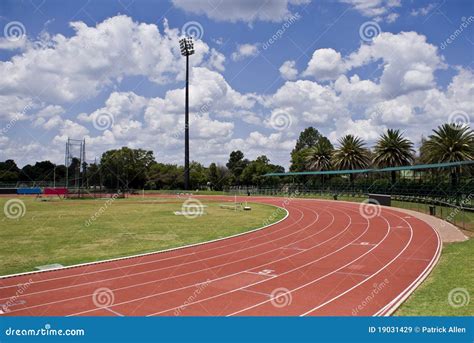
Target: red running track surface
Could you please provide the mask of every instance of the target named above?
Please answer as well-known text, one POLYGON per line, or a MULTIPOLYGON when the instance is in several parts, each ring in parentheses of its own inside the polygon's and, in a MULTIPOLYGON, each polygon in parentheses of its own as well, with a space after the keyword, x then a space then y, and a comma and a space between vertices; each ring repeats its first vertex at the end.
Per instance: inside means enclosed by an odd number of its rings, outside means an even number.
MULTIPOLYGON (((255 197, 241 197, 238 201, 250 201, 270 204, 285 208, 289 215, 278 223, 262 229, 229 238, 168 251, 97 263, 76 266, 52 271, 40 272, 0 278, 0 314, 12 316, 228 316, 291 316, 322 315, 326 316, 385 315, 391 314, 428 274, 437 262, 441 249, 441 241, 435 230, 423 221, 395 209, 367 207, 354 203, 314 200, 255 197), (372 210, 379 210, 374 217, 372 210)), ((212 200, 234 201, 233 197, 205 197, 212 200)))

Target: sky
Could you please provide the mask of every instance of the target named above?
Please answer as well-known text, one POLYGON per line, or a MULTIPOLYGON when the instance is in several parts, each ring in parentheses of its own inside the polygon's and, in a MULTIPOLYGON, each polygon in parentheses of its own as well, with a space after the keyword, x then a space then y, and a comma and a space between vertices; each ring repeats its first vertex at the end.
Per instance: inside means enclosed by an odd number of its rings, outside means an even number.
POLYGON ((107 150, 124 146, 152 150, 158 162, 184 164, 184 92, 185 60, 180 54, 178 40, 185 35, 194 37, 196 53, 190 57, 190 158, 206 165, 212 162, 225 164, 231 151, 239 149, 251 160, 264 153, 275 164, 289 167, 290 153, 300 132, 309 125, 315 127, 337 146, 339 138, 346 134, 361 136, 370 147, 387 128, 401 129, 418 147, 422 136, 427 137, 438 125, 448 122, 470 124, 474 114, 474 2, 469 0, 434 1, 414 0, 178 0, 161 1, 139 0, 63 1, 49 0, 0 1, 0 161, 13 158, 20 166, 42 160, 63 164, 66 138, 86 139, 86 160, 92 162, 107 150))

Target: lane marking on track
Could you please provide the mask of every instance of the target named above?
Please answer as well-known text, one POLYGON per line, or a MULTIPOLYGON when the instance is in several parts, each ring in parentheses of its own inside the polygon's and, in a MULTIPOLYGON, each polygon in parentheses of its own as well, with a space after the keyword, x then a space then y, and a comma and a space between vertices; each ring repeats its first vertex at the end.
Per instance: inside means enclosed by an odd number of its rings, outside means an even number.
POLYGON ((118 316, 123 317, 124 317, 124 315, 116 311, 111 309, 108 307, 104 307, 103 309, 108 311, 118 316))
POLYGON ((438 246, 434 256, 431 262, 419 276, 416 280, 411 283, 407 288, 394 299, 380 310, 373 316, 381 316, 379 315, 387 316, 391 315, 403 302, 425 279, 430 273, 436 265, 440 258, 443 245, 439 234, 436 230, 432 228, 435 232, 437 236, 438 242, 438 246))
MULTIPOLYGON (((169 252, 180 251, 187 248, 198 247, 211 243, 226 241, 232 238, 244 236, 256 232, 262 231, 267 228, 281 223, 289 217, 289 212, 286 208, 276 205, 270 201, 263 204, 274 206, 283 210, 286 211, 286 215, 281 219, 274 223, 270 224, 251 230, 229 236, 208 241, 201 242, 178 247, 151 252, 128 256, 84 263, 72 265, 59 269, 40 271, 32 271, 6 275, 0 276, 0 281, 16 277, 31 275, 41 275, 46 272, 51 272, 55 271, 68 270, 81 267, 89 267, 111 262, 113 263, 138 258, 156 255, 158 255, 169 252)), ((76 276, 82 276, 83 274, 72 275, 63 277, 64 278, 76 276)), ((227 247, 234 244, 238 244, 239 242, 228 244, 222 247, 227 247)), ((163 260, 159 259, 144 263, 151 263, 163 260)), ((284 227, 273 232, 274 233, 288 228, 284 227)), ((290 224, 290 226, 296 225, 300 219, 295 222, 290 224)), ((37 281, 40 282, 49 281, 53 279, 50 279, 37 281)), ((177 255, 179 256, 167 258, 170 259, 180 257, 183 255, 177 255)), ((208 249, 208 251, 221 248, 221 247, 208 249)), ((15 287, 14 286, 2 286, 1 288, 15 287)), ((90 273, 101 272, 104 270, 100 270, 90 273)), ((242 242, 246 243, 252 239, 242 242)), ((253 238, 254 239, 258 239, 258 236, 253 238)), ((105 271, 109 271, 111 269, 106 269, 105 271)), ((318 219, 320 217, 316 214, 318 219)), ((119 269, 124 267, 119 267, 119 269)))
POLYGON ((375 244, 376 243, 362 242, 358 242, 360 243, 355 243, 351 245, 366 246, 374 246, 375 244))
POLYGON ((350 272, 346 272, 338 271, 337 274, 352 275, 357 276, 361 276, 366 277, 370 276, 370 274, 356 273, 350 272))
MULTIPOLYGON (((116 306, 134 302, 174 292, 180 290, 193 287, 193 285, 184 287, 167 291, 165 292, 154 294, 139 298, 132 299, 118 304, 114 304, 113 306, 116 306)), ((345 213, 345 212, 341 210, 336 210, 349 218, 349 222, 344 229, 344 230, 326 240, 315 245, 310 249, 313 249, 327 242, 332 240, 342 234, 346 232, 351 226, 351 222, 352 218, 345 213)), ((249 287, 269 280, 271 279, 266 279, 249 285, 226 292, 207 298, 191 303, 200 303, 207 300, 219 297, 223 295, 235 292, 247 287, 249 287)), ((309 263, 311 264, 326 257, 331 255, 344 248, 350 245, 350 242, 345 246, 337 250, 327 254, 309 263)), ((318 233, 311 235, 311 237, 331 227, 334 222, 335 217, 332 214, 332 221, 322 230, 318 231, 318 233)), ((180 307, 173 307, 173 308, 161 311, 147 315, 148 316, 152 316, 169 311, 180 307)), ((87 310, 81 312, 72 314, 67 316, 73 316, 86 313, 92 312, 95 310, 87 310)), ((367 227, 363 233, 357 237, 351 242, 353 242, 360 238, 366 233, 368 229, 368 225, 366 223, 367 227)), ((219 278, 212 280, 214 281, 226 278, 241 273, 241 272, 229 275, 219 278)), ((270 262, 272 263, 284 260, 290 257, 289 256, 270 262)), ((291 256, 296 256, 304 252, 299 252, 291 256)), ((302 207, 306 209, 310 209, 314 214, 314 211, 307 207, 302 207)), ((354 213, 359 213, 358 210, 353 210, 354 213)), ((267 263, 260 265, 263 266, 268 265, 268 261, 267 263)), ((300 240, 306 240, 309 237, 306 237, 300 240)))
MULTIPOLYGON (((41 293, 49 292, 53 290, 57 290, 86 285, 99 282, 110 281, 123 278, 128 278, 132 276, 140 275, 177 267, 194 263, 201 261, 209 260, 220 257, 251 249, 295 235, 308 229, 308 228, 319 220, 319 216, 317 216, 315 220, 301 229, 284 236, 262 243, 246 247, 246 248, 218 255, 214 255, 208 258, 201 259, 166 267, 146 270, 146 271, 128 274, 106 279, 101 279, 94 281, 62 287, 43 290, 45 291, 31 292, 24 296, 29 296, 41 293)), ((183 256, 172 257, 165 259, 155 260, 147 262, 96 271, 87 273, 83 273, 36 281, 31 284, 36 284, 53 281, 61 279, 71 278, 77 276, 82 277, 91 274, 116 270, 123 270, 132 267, 152 263, 160 262, 164 260, 176 258, 183 256)), ((290 227, 299 223, 304 217, 304 213, 298 209, 296 209, 302 216, 298 218, 298 220, 290 225, 290 227)), ((1 286, 0 289, 7 288, 16 288, 18 285, 1 286)), ((243 243, 244 246, 249 241, 256 239, 255 237, 239 243, 243 243)), ((232 245, 239 244, 237 243, 232 243, 218 248, 225 248, 232 245)), ((205 252, 212 250, 219 249, 217 248, 196 252, 198 253, 205 252)), ((288 229, 288 227, 272 232, 272 234, 279 231, 288 229)), ((280 247, 266 252, 259 255, 280 249, 280 247)), ((186 256, 197 254, 194 252, 189 254, 183 255, 186 256)), ((313 236, 325 230, 324 229, 312 235, 313 236)), ((0 300, 9 298, 8 297, 0 298, 0 300)), ((189 273, 181 275, 188 275, 189 273)), ((310 209, 305 207, 305 209, 310 209)))
POLYGON ((273 272, 276 270, 268 269, 264 269, 258 272, 257 273, 261 275, 276 275, 273 272))
POLYGON ((243 273, 249 273, 254 275, 263 276, 269 277, 272 278, 277 276, 278 275, 268 274, 262 274, 258 272, 247 271, 243 271, 243 273))
MULTIPOLYGON (((335 254, 350 245, 364 235, 368 231, 370 224, 368 221, 366 224, 366 229, 357 237, 352 241, 340 248, 314 260, 303 265, 287 271, 278 276, 281 276, 300 269, 310 265, 327 257, 335 254)), ((223 296, 224 295, 236 292, 245 288, 253 286, 267 281, 269 280, 262 280, 249 285, 226 292, 213 296, 191 303, 193 304, 202 303, 202 302, 223 296)), ((161 313, 167 312, 176 308, 172 308, 165 310, 161 311, 147 315, 148 316, 155 316, 161 313)), ((343 266, 337 270, 329 273, 315 280, 324 278, 332 274, 345 267, 349 264, 343 266)), ((340 211, 344 214, 349 218, 349 222, 346 227, 346 231, 351 225, 352 218, 345 213, 346 212, 340 211)), ((361 258, 372 250, 370 250, 352 261, 353 262, 361 258)), ((256 305, 251 306, 252 308, 258 306, 261 304, 266 303, 272 299, 265 301, 260 303, 256 305)), ((231 316, 237 313, 243 311, 241 310, 225 316, 231 316)), ((381 240, 383 241, 388 234, 389 229, 386 236, 381 240)), ((354 210, 353 213, 358 213, 358 211, 354 210)))
POLYGON ((292 250, 305 251, 309 249, 306 249, 294 247, 282 247, 281 249, 288 250, 292 250))
POLYGON ((244 289, 241 289, 241 291, 252 293, 253 293, 266 296, 266 297, 270 298, 272 297, 271 294, 266 293, 252 290, 246 289, 242 288, 244 289))
MULTIPOLYGON (((368 251, 354 259, 348 263, 337 269, 313 280, 307 283, 297 287, 291 290, 287 293, 291 294, 292 292, 297 291, 308 286, 317 282, 329 276, 334 274, 343 269, 362 258, 373 250, 384 241, 388 236, 390 232, 390 225, 388 221, 383 217, 382 218, 386 221, 388 225, 388 229, 386 234, 378 244, 370 249, 368 251)), ((264 301, 251 306, 250 306, 234 312, 226 316, 232 316, 253 308, 258 307, 268 302, 269 301, 264 301)), ((332 252, 331 254, 335 254, 337 252, 350 245, 362 236, 367 231, 370 226, 370 222, 368 222, 367 228, 365 232, 350 243, 343 247, 332 252)), ((303 317, 306 313, 302 315, 303 317)), ((294 270, 301 268, 300 267, 294 270)), ((287 272, 281 275, 288 273, 287 272)), ((308 313, 312 311, 306 312, 308 313)), ((308 263, 311 264, 313 263, 308 263)))
MULTIPOLYGON (((121 288, 113 289, 117 291, 149 284, 174 278, 178 276, 183 276, 193 274, 212 269, 213 268, 207 268, 167 278, 156 280, 152 280, 147 282, 129 285, 121 288)), ((92 294, 87 294, 75 297, 63 299, 47 303, 43 303, 16 310, 17 311, 50 305, 88 297, 92 294)), ((195 287, 197 284, 187 286, 170 290, 160 293, 134 299, 118 304, 114 304, 113 306, 119 305, 149 298, 164 294, 172 293, 172 292, 188 288, 195 287)), ((274 240, 275 241, 294 235, 302 231, 304 231, 319 220, 319 215, 317 215, 315 220, 313 220, 310 224, 306 225, 300 230, 274 240)), ((271 250, 239 260, 230 262, 213 267, 214 268, 220 267, 269 253, 269 252, 278 250, 279 248, 271 250)), ((317 235, 331 227, 335 219, 331 212, 328 212, 332 218, 331 222, 327 224, 324 228, 310 236, 311 237, 317 235)), ((348 230, 350 226, 347 226, 345 230, 340 232, 336 235, 314 246, 314 248, 333 239, 348 230)), ((240 274, 243 271, 239 271, 235 273, 211 280, 212 281, 220 280, 240 274)), ((271 263, 280 261, 292 256, 298 255, 303 252, 299 252, 292 255, 272 261, 270 261, 271 263)), ((92 309, 69 315, 69 316, 96 311, 96 309, 92 309)), ((51 292, 51 289, 34 293, 29 293, 23 296, 29 296, 35 294, 47 292, 51 292)), ((300 209, 295 209, 303 215, 303 216, 298 219, 297 223, 304 218, 304 213, 300 209)), ((90 284, 99 282, 110 281, 108 280, 97 280, 86 284, 90 284)), ((149 272, 141 272, 143 273, 129 274, 124 277, 129 277, 133 275, 147 273, 149 272)), ((311 208, 303 206, 304 209, 314 213, 314 212, 311 208)), ((229 254, 233 254, 234 252, 218 255, 211 258, 214 258, 229 254)), ((256 268, 268 265, 268 262, 253 268, 256 268)), ((72 286, 57 288, 60 289, 74 287, 79 285, 74 285, 72 286)), ((268 242, 253 246, 253 248, 267 243, 268 242)), ((307 237, 301 239, 297 242, 307 239, 307 237)), ((252 248, 250 247, 242 250, 245 250, 252 248)), ((163 269, 171 268, 172 267, 162 268, 163 269)), ((207 259, 202 259, 199 262, 207 259)))
MULTIPOLYGON (((412 240, 413 236, 413 230, 410 224, 406 221, 405 221, 410 227, 410 237, 408 241, 400 252, 389 262, 377 271, 366 278, 357 284, 329 300, 323 303, 304 313, 300 316, 305 316, 315 311, 320 308, 325 306, 335 300, 343 296, 366 282, 378 274, 385 269, 400 257, 403 252, 408 248, 412 240)), ((384 217, 382 218, 388 223, 389 227, 389 232, 391 228, 389 221, 384 217)), ((395 214, 391 214, 397 217, 402 218, 395 214)))
POLYGON ((404 257, 399 258, 402 259, 407 260, 424 261, 429 262, 432 260, 430 259, 420 258, 404 257))

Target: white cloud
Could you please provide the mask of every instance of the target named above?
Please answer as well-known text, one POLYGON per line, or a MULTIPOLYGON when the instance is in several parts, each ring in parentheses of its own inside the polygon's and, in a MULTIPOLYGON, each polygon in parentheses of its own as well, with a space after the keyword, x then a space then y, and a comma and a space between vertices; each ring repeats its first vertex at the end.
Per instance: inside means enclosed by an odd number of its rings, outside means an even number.
POLYGON ((434 71, 445 67, 442 56, 438 55, 437 47, 426 42, 426 37, 415 32, 402 32, 398 34, 383 32, 373 39, 372 44, 364 44, 358 50, 346 58, 345 63, 347 69, 351 69, 382 61, 383 70, 380 82, 383 92, 388 96, 393 96, 417 90, 428 89, 434 87, 434 71))
POLYGON ((251 23, 257 21, 262 21, 279 22, 284 20, 291 15, 290 5, 296 6, 306 4, 311 0, 255 0, 242 2, 231 0, 172 0, 174 6, 190 13, 201 15, 205 15, 211 19, 218 21, 238 22, 239 21, 251 23))
POLYGON ((0 50, 21 50, 25 48, 27 44, 27 40, 26 35, 18 39, 13 40, 2 37, 0 37, 0 50))
POLYGON ((298 73, 298 71, 296 68, 296 62, 291 60, 287 61, 285 61, 279 69, 280 74, 284 80, 293 80, 297 77, 298 73))
POLYGON ((415 16, 425 16, 427 15, 438 6, 436 3, 430 3, 432 4, 428 4, 427 6, 416 9, 412 9, 412 10, 410 13, 410 15, 415 16))
POLYGON ((340 53, 330 48, 323 49, 319 49, 314 52, 312 57, 308 64, 307 69, 303 72, 303 76, 312 76, 318 80, 331 80, 335 79, 345 71, 345 67, 340 53))
POLYGON ((240 44, 242 45, 238 45, 236 50, 232 53, 231 57, 233 61, 238 61, 242 60, 246 58, 253 57, 257 56, 259 52, 257 44, 240 44))
POLYGON ((396 21, 399 17, 399 14, 397 13, 389 13, 391 14, 387 15, 386 20, 388 23, 392 23, 396 21))
POLYGON ((362 15, 366 17, 370 17, 378 20, 382 20, 384 16, 388 22, 392 22, 399 17, 394 17, 392 11, 397 8, 401 6, 401 0, 339 0, 342 2, 348 4, 353 7, 353 9, 357 11, 362 15))
POLYGON ((225 70, 224 64, 226 59, 224 55, 213 48, 210 50, 210 54, 207 63, 203 64, 210 69, 216 70, 222 72, 225 70))
POLYGON ((59 127, 62 122, 61 115, 65 112, 63 107, 56 105, 48 105, 40 110, 34 117, 33 126, 42 126, 44 129, 49 130, 54 128, 59 127))
MULTIPOLYGON (((190 77, 190 109, 192 148, 192 159, 205 163, 226 161, 231 150, 241 149, 250 159, 265 153, 275 163, 288 165, 289 155, 300 130, 312 125, 336 142, 342 134, 355 133, 372 143, 382 131, 389 127, 402 129, 414 140, 447 120, 452 111, 463 111, 474 119, 474 76, 471 70, 459 68, 447 87, 437 84, 435 71, 446 67, 437 48, 416 32, 382 33, 370 43, 361 43, 360 47, 344 56, 337 50, 330 48, 316 50, 303 73, 309 79, 299 80, 295 61, 285 61, 279 71, 287 81, 271 94, 240 93, 222 76, 226 57, 201 41, 196 42, 197 54, 193 56, 190 77), (271 123, 272 116, 283 113, 292 119, 289 129, 277 130, 271 123)), ((0 159, 15 158, 20 164, 46 158, 62 163, 66 138, 86 138, 88 160, 109 149, 127 146, 153 150, 158 161, 183 163, 184 89, 175 86, 182 78, 183 65, 176 42, 178 30, 167 28, 161 33, 155 25, 136 23, 126 16, 118 16, 91 27, 78 23, 74 24, 77 33, 68 38, 58 35, 43 39, 50 42, 42 46, 27 47, 23 54, 14 56, 10 61, 0 63, 0 69, 5 77, 0 80, 0 128, 13 119, 21 121, 26 130, 49 130, 41 142, 34 140, 43 135, 25 135, 21 145, 9 130, 8 136, 0 136, 0 159), (157 84, 165 84, 164 94, 159 97, 144 96, 130 91, 118 91, 122 77, 143 75, 157 84), (86 113, 79 114, 72 102, 81 98, 88 99, 107 87, 114 87, 104 102, 86 113), (110 127, 102 131, 92 125, 100 113, 109 113, 114 117, 110 127), (134 47, 121 57, 122 38, 134 47), (34 93, 42 91, 47 86, 43 99, 34 98, 34 93)))
MULTIPOLYGON (((125 76, 145 76, 154 83, 163 84, 184 78, 182 59, 177 42, 179 34, 179 29, 170 29, 165 19, 162 33, 155 24, 138 23, 126 16, 120 15, 105 20, 92 28, 81 22, 74 22, 70 24, 76 34, 68 38, 60 34, 47 38, 43 38, 42 44, 29 44, 23 54, 13 57, 11 61, 0 62, 0 90, 5 93, 14 93, 18 96, 29 97, 39 96, 43 102, 72 102, 80 98, 85 99, 95 96, 102 90, 114 83, 119 83, 125 76), (43 39, 50 39, 46 43, 43 39), (48 91, 44 92, 46 86, 48 91)), ((209 64, 222 71, 224 58, 199 39, 195 44, 196 53, 191 60, 192 65, 209 64), (206 60, 211 55, 211 61, 206 60)))
POLYGON ((332 142, 336 142, 341 137, 348 134, 356 135, 369 142, 374 142, 378 138, 381 133, 388 128, 384 125, 375 125, 372 120, 368 119, 358 119, 354 120, 350 118, 340 118, 336 120, 335 129, 329 133, 329 138, 332 142))
POLYGON ((345 111, 339 102, 336 93, 331 87, 319 85, 318 83, 306 80, 298 80, 293 82, 288 81, 271 96, 265 99, 265 105, 275 113, 279 113, 283 112, 291 117, 292 129, 297 135, 297 127, 301 127, 300 123, 304 123, 304 126, 310 124, 322 124, 326 126, 330 124, 331 120, 334 116, 343 114, 345 111))

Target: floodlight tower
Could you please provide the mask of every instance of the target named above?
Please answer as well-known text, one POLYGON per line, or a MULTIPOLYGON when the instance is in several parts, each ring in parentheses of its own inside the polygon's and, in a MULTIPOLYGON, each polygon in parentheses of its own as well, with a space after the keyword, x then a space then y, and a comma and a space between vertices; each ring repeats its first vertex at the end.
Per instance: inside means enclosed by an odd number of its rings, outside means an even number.
POLYGON ((185 155, 184 178, 184 186, 185 190, 189 190, 189 56, 194 54, 194 49, 192 37, 184 37, 179 41, 180 45, 181 54, 186 57, 186 78, 185 101, 185 155))

